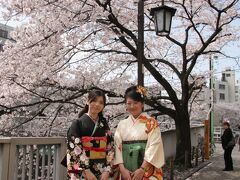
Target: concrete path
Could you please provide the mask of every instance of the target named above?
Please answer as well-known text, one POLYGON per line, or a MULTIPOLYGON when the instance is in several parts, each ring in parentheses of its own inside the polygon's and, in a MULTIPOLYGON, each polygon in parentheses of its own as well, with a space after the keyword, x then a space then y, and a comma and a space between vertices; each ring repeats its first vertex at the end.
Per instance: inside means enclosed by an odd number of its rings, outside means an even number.
POLYGON ((209 165, 205 167, 191 177, 186 180, 240 180, 240 153, 238 150, 238 145, 236 146, 235 147, 232 154, 233 161, 234 171, 228 171, 230 172, 224 171, 221 170, 225 167, 224 166, 223 151, 220 144, 216 144, 216 152, 214 156, 210 161, 213 161, 209 165))

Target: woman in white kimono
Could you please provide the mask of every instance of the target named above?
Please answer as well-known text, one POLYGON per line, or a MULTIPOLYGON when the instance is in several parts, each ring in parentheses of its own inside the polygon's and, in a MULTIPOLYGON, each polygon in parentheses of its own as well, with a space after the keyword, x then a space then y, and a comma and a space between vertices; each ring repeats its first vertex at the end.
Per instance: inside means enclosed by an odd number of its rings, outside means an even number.
POLYGON ((119 168, 121 179, 143 180, 162 180, 163 176, 161 168, 164 164, 164 155, 163 146, 162 142, 160 129, 158 124, 156 120, 143 112, 144 103, 144 99, 146 94, 146 90, 142 87, 138 86, 132 86, 126 90, 125 95, 127 110, 130 114, 128 118, 120 121, 116 130, 114 139, 115 145, 115 153, 114 165, 118 166, 119 168))

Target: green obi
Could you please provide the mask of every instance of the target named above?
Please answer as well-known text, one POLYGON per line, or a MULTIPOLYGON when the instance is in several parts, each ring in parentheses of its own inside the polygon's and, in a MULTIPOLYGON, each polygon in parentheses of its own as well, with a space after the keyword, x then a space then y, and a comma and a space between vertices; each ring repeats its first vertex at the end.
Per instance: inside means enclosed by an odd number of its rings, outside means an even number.
POLYGON ((134 172, 137 169, 142 165, 144 159, 145 149, 147 141, 145 140, 141 140, 139 141, 123 141, 123 159, 125 168, 126 168, 130 171, 134 172))

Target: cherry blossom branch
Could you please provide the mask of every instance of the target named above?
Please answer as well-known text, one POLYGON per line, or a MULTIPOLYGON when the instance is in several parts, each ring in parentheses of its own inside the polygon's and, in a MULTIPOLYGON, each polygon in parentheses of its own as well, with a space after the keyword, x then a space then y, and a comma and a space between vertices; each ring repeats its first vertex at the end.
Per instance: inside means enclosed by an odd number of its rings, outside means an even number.
POLYGON ((47 104, 43 107, 30 118, 21 123, 10 128, 6 130, 7 129, 1 129, 0 131, 0 135, 4 135, 6 133, 4 132, 9 132, 13 131, 13 130, 18 128, 27 123, 31 121, 44 111, 50 104, 47 104))
POLYGON ((175 118, 176 114, 176 111, 170 108, 168 108, 160 103, 159 103, 155 101, 150 99, 146 99, 145 102, 145 103, 158 111, 162 113, 160 114, 165 114, 171 116, 169 117, 175 118))
POLYGON ((181 73, 179 71, 176 66, 173 66, 175 65, 170 62, 166 60, 162 59, 145 59, 150 62, 155 61, 161 62, 162 63, 170 67, 176 74, 179 78, 181 77, 181 73))
POLYGON ((193 107, 192 109, 193 105, 193 104, 195 100, 201 92, 203 87, 204 86, 200 86, 197 93, 194 95, 190 103, 189 110, 189 115, 190 117, 193 107))
POLYGON ((60 112, 63 107, 63 105, 59 105, 59 107, 57 109, 54 117, 50 123, 49 128, 49 130, 44 133, 44 136, 48 135, 47 136, 49 137, 50 136, 54 121, 56 120, 60 112))

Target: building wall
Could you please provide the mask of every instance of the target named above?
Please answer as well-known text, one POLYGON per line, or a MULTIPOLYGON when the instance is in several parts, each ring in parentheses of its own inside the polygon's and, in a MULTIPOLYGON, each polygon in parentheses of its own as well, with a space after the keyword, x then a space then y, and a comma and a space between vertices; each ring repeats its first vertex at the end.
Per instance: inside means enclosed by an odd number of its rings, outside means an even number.
MULTIPOLYGON (((162 135, 163 145, 164 149, 165 159, 172 158, 170 157, 175 157, 176 153, 176 131, 174 130, 170 130, 161 133, 162 135)), ((196 127, 192 127, 191 130, 191 145, 193 146, 197 146, 198 142, 198 134, 201 134, 201 136, 204 136, 204 126, 200 126, 196 127)))
POLYGON ((10 39, 10 31, 14 30, 13 29, 13 28, 4 24, 1 24, 0 22, 0 51, 3 50, 3 48, 2 50, 3 46, 7 39, 10 39))
MULTIPOLYGON (((230 103, 240 102, 240 81, 235 79, 237 78, 235 76, 235 71, 230 69, 231 68, 226 68, 226 70, 222 72, 222 76, 221 80, 214 80, 214 103, 217 105, 221 105, 221 103, 227 103, 232 104, 230 103)), ((215 108, 214 111, 214 122, 215 126, 219 126, 221 125, 224 118, 227 117, 228 117, 227 114, 228 110, 226 113, 224 113, 220 111, 215 108)), ((231 114, 229 114, 229 117, 231 117, 231 114)))
POLYGON ((229 95, 229 90, 228 86, 229 86, 227 82, 225 81, 215 81, 214 86, 215 91, 214 94, 215 98, 214 96, 214 102, 230 102, 229 95))
POLYGON ((235 102, 235 71, 234 71, 229 68, 225 70, 226 71, 222 73, 225 73, 227 84, 228 82, 228 90, 229 102, 235 102))
POLYGON ((238 80, 236 81, 235 92, 235 100, 236 102, 240 102, 240 80, 238 80))

